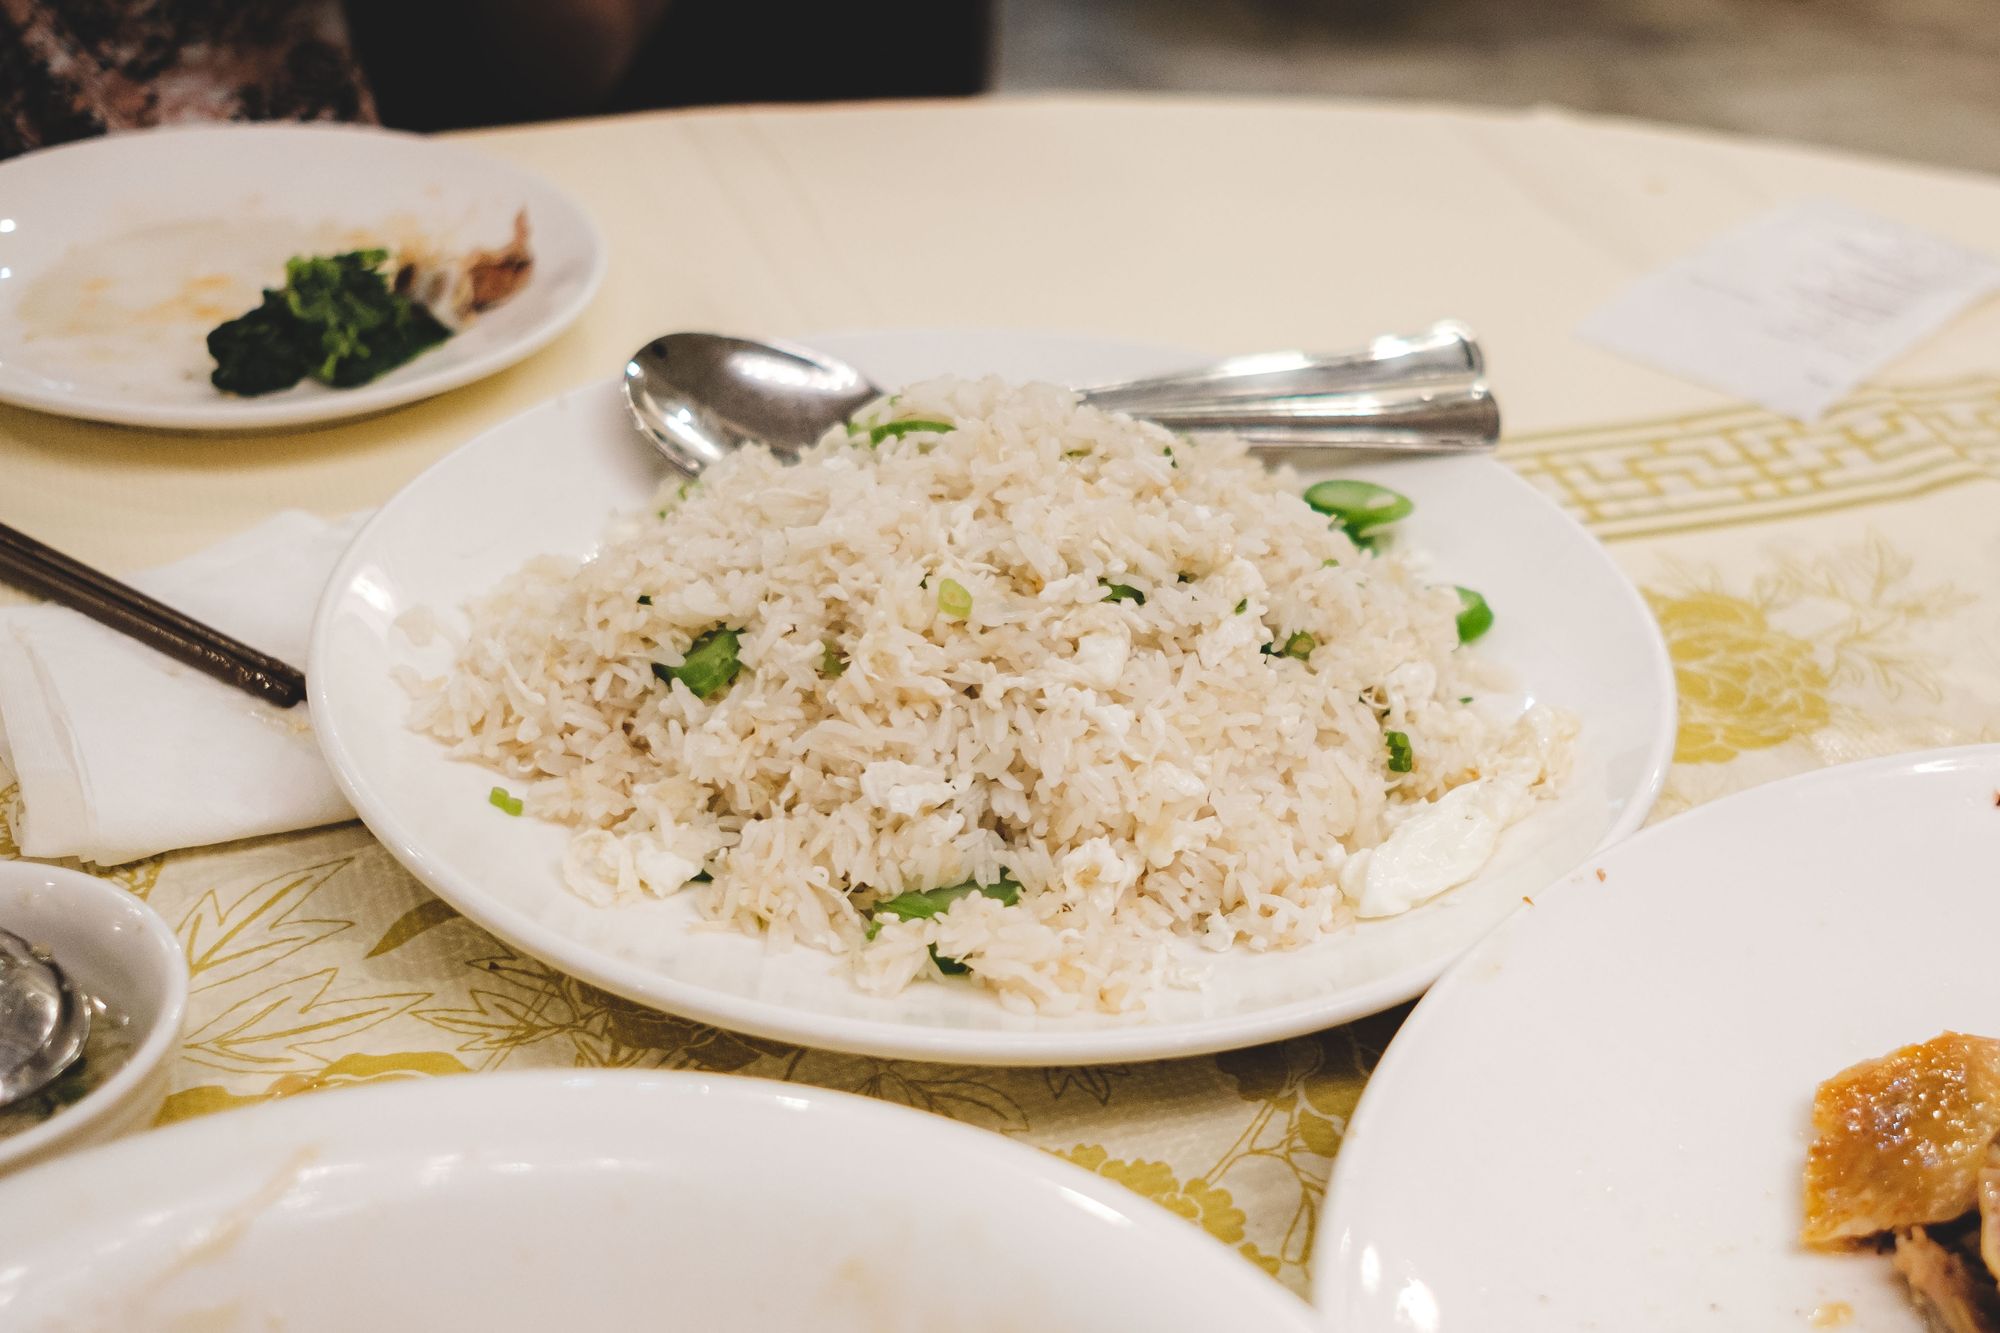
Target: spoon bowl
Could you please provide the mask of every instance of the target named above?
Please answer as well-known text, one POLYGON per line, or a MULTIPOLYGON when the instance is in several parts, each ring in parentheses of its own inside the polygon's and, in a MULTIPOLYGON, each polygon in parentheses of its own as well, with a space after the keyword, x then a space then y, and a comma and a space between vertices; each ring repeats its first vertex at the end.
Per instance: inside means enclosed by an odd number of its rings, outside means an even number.
POLYGON ((92 1007, 52 956, 15 933, 0 927, 0 1109, 42 1091, 74 1063, 81 1054, 90 1029, 92 1007))
POLYGON ((747 441, 761 441, 787 461, 882 392, 852 366, 802 347, 701 333, 674 333, 650 341, 628 360, 624 374, 626 397, 635 423, 676 467, 695 475, 747 441))

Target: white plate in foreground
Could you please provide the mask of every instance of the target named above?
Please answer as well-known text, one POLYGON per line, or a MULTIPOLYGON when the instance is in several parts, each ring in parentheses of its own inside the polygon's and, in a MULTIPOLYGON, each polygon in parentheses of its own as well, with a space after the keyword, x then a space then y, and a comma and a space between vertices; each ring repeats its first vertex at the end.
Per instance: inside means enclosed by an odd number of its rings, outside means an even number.
MULTIPOLYGON (((409 701, 392 673, 403 664, 433 676, 449 662, 441 646, 421 651, 391 625, 408 608, 423 606, 465 622, 456 609, 539 552, 583 556, 595 550, 612 512, 645 504, 665 468, 633 431, 614 383, 561 397, 481 436, 416 479, 365 527, 334 573, 319 611, 309 669, 315 723, 331 766, 360 816, 398 858, 445 899, 502 938, 586 980, 662 1009, 752 1033, 833 1049, 943 1061, 1041 1063, 1146 1059, 1237 1047, 1309 1031, 1374 1012, 1414 995, 1513 906, 1643 819, 1664 772, 1673 732, 1672 678, 1657 630, 1636 592, 1584 531, 1502 465, 1485 458, 1427 459, 1338 469, 1394 484, 1417 501, 1399 540, 1433 554, 1438 577, 1479 587, 1497 610, 1497 625, 1475 651, 1509 665, 1524 688, 1581 716, 1582 758, 1568 793, 1510 831, 1491 865, 1474 881, 1403 917, 1368 924, 1289 954, 1187 955, 1214 968, 1201 989, 1163 991, 1138 1015, 1047 1018, 1010 1013, 974 985, 918 983, 893 998, 861 994, 838 959, 805 948, 776 953, 746 935, 688 928, 696 918, 688 896, 609 913, 585 907, 559 886, 563 828, 498 814, 486 801, 496 775, 460 762, 404 726, 409 701)), ((949 370, 1086 383, 1184 366, 1191 357, 1157 349, 1017 334, 884 333, 813 339, 890 386, 949 370)))
POLYGON ((2000 900, 1992 881, 2000 855, 2000 746, 1874 760, 1777 782, 1692 811, 1613 848, 1492 933, 1435 986, 1403 1028, 1369 1083, 1337 1159, 1313 1264, 1315 1302, 1342 1333, 1493 1330, 1801 1330, 1838 1321, 1845 1302, 1855 1329, 1920 1330, 1884 1257, 1806 1252, 1798 1242, 1810 1103, 1817 1083, 1851 1064, 1954 1029, 2000 1036, 2000 900))
POLYGON ((16 1333, 82 1329, 197 1329, 226 1333, 458 1329, 519 1333, 564 1329, 732 1330, 736 1333, 918 1333, 943 1327, 974 1333, 1086 1333, 1126 1327, 1173 1333, 1233 1328, 1308 1333, 1310 1312, 1266 1275, 1192 1225, 1116 1185, 1003 1137, 860 1097, 758 1080, 684 1074, 492 1074, 322 1094, 193 1122, 55 1163, 9 1180, 0 1221, 0 1324, 16 1333))
POLYGON ((162 129, 77 142, 0 163, 0 401, 93 420, 178 429, 267 429, 360 415, 430 396, 502 370, 547 344, 580 314, 602 278, 607 252, 595 226, 572 200, 538 177, 466 148, 409 135, 342 126, 262 124, 162 129), (210 385, 206 332, 259 304, 262 288, 283 285, 285 259, 419 239, 449 253, 504 244, 518 209, 527 210, 535 269, 520 291, 449 340, 368 385, 338 390, 310 382, 255 399, 226 396, 210 385))

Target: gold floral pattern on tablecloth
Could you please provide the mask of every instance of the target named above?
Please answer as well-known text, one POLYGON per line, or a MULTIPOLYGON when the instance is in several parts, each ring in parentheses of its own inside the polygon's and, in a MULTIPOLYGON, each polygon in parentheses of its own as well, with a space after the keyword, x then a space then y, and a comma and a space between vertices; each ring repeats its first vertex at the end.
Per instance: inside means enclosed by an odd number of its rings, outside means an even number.
MULTIPOLYGON (((786 1079, 883 1098, 1017 1137, 1156 1200, 1301 1291, 1330 1168, 1369 1074, 1407 1009, 1303 1038, 1210 1057, 1119 1066, 994 1069, 854 1057, 766 1042, 638 1008, 520 954, 466 921, 416 883, 356 824, 94 869, 149 900, 178 933, 193 979, 189 1024, 163 1122, 363 1083, 536 1067, 672 1068, 786 1079)), ((2000 492, 2000 380, 1870 391, 1810 427, 1749 409, 1510 442, 1503 456, 1597 530, 1654 606, 1673 660, 1681 708, 1677 762, 1655 818, 1794 771, 1874 754, 2000 737, 2000 533, 1991 520, 2000 492)), ((0 815, 0 856, 19 855, 0 815)))
POLYGON ((1918 631, 1974 604, 1976 595, 1947 581, 1928 585, 1914 579, 1915 561, 1877 532, 1859 541, 1806 554, 1780 553, 1733 593, 1719 569, 1699 574, 1678 565, 1667 568, 1665 582, 1645 589, 1674 663, 1680 715, 1675 761, 1685 764, 1724 763, 1746 751, 1766 749, 1816 733, 1839 721, 1851 727, 1866 725, 1865 710, 1883 699, 1900 703, 1911 693, 1933 704, 1944 698, 1937 676, 1914 641, 1918 631))

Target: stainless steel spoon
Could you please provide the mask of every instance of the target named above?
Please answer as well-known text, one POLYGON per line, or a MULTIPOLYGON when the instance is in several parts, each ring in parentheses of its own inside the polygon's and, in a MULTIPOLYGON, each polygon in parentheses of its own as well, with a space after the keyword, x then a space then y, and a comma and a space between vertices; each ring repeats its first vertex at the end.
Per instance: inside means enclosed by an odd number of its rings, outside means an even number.
POLYGON ((81 1054, 90 1029, 92 1006, 53 959, 13 932, 0 928, 0 1109, 41 1091, 72 1065, 81 1054))
MULTIPOLYGON (((1497 404, 1479 377, 1484 365, 1477 344, 1463 327, 1448 322, 1412 336, 1378 338, 1365 349, 1332 355, 1282 352, 1235 358, 1187 373, 1080 390, 1085 402, 1183 430, 1231 430, 1258 447, 1308 456, 1317 451, 1475 452, 1494 448, 1501 429, 1497 404)), ((883 392, 851 365, 804 347, 692 332, 665 335, 635 352, 624 369, 625 394, 635 424, 677 468, 694 476, 746 442, 761 441, 782 457, 791 458, 883 392)))

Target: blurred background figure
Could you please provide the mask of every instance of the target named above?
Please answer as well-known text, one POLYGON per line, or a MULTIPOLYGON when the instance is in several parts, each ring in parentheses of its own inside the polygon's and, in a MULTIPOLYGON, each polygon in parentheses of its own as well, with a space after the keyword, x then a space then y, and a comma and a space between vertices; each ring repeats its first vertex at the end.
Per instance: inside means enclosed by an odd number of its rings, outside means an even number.
POLYGON ((373 121, 376 112, 366 81, 354 63, 339 0, 0 0, 0 156, 114 130, 184 122, 237 119, 373 121))
POLYGON ((1542 104, 1704 126, 2000 171, 2000 29, 1993 0, 845 0, 18 0, 0 0, 0 155, 111 129, 199 118, 376 120, 401 129, 436 130, 667 106, 1092 89, 1408 98, 1521 107, 1542 104))
POLYGON ((835 5, 809 0, 257 0, 0 0, 0 156, 111 131, 193 121, 282 119, 379 122, 400 128, 431 130, 700 103, 965 95, 986 87, 992 14, 986 0, 865 0, 835 5))

